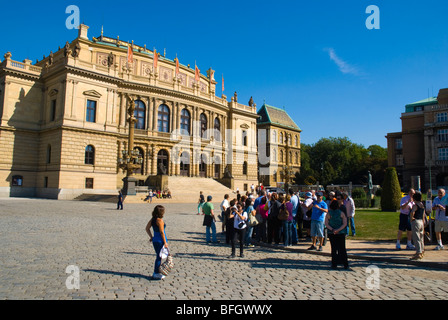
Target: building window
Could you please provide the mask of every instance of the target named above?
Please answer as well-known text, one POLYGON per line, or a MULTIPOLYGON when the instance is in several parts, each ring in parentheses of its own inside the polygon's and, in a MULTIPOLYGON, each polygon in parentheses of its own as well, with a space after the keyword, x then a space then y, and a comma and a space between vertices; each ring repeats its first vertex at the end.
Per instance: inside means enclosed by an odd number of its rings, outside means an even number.
POLYGON ((56 100, 52 100, 51 102, 50 113, 50 120, 51 122, 55 121, 56 115, 56 100))
POLYGON ((44 177, 44 188, 48 188, 49 185, 49 181, 48 177, 44 177))
POLYGON ((136 118, 135 129, 139 129, 142 130, 146 129, 146 105, 141 101, 136 99, 135 104, 134 117, 136 118))
POLYGON ((448 141, 448 129, 441 129, 437 131, 438 142, 439 141, 448 141))
POLYGON ((158 131, 160 132, 169 133, 170 127, 169 123, 170 117, 170 111, 167 105, 161 105, 158 110, 158 131))
POLYGON ((86 118, 86 122, 90 122, 92 123, 96 122, 96 115, 97 105, 97 101, 87 100, 87 107, 86 118))
POLYGON ((243 130, 242 133, 242 144, 243 146, 247 146, 248 145, 247 132, 248 131, 243 130))
POLYGON ((191 118, 190 113, 187 109, 183 109, 181 112, 181 125, 180 123, 181 134, 186 135, 190 135, 190 124, 191 118))
POLYGON ((248 163, 245 161, 243 164, 243 175, 247 175, 248 173, 248 163))
POLYGON ((296 134, 295 139, 295 146, 298 147, 298 137, 296 134))
POLYGON ((279 138, 279 144, 283 144, 283 134, 281 131, 279 138))
POLYGON ((397 154, 396 157, 396 166, 403 166, 404 164, 404 159, 402 154, 397 154))
POLYGON ((274 131, 272 131, 272 141, 273 143, 277 143, 277 133, 274 129, 274 131))
POLYGON ((214 137, 217 141, 221 141, 221 124, 219 118, 215 118, 214 125, 214 137))
POLYGON ((439 148, 438 151, 438 160, 448 160, 448 148, 439 148))
POLYGON ((85 181, 85 188, 88 189, 93 189, 94 185, 94 179, 92 178, 86 178, 85 181))
POLYGON ((19 187, 23 186, 23 178, 24 177, 16 175, 18 176, 13 176, 12 179, 12 186, 21 186, 19 187))
POLYGON ((51 163, 51 157, 52 153, 51 149, 51 145, 48 145, 47 148, 46 159, 46 163, 49 164, 51 163))
POLYGON ((95 150, 93 146, 89 145, 88 145, 85 150, 85 164, 88 165, 94 165, 95 154, 95 150))
POLYGON ((443 112, 441 113, 437 113, 437 117, 436 121, 439 122, 447 122, 448 120, 448 116, 447 112, 443 112))
POLYGON ((400 138, 396 139, 395 140, 395 149, 398 150, 402 150, 402 139, 400 138))
POLYGON ((207 117, 202 113, 200 117, 201 134, 201 138, 206 138, 207 124, 207 117))

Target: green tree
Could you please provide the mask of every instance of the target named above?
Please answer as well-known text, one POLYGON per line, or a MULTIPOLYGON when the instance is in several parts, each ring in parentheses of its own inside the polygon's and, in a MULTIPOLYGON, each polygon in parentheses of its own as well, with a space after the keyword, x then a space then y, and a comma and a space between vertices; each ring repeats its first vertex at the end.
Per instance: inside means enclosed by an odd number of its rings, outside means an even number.
POLYGON ((400 203, 402 196, 401 190, 396 170, 393 166, 386 169, 385 176, 382 186, 381 207, 382 211, 397 211, 400 207, 400 203))

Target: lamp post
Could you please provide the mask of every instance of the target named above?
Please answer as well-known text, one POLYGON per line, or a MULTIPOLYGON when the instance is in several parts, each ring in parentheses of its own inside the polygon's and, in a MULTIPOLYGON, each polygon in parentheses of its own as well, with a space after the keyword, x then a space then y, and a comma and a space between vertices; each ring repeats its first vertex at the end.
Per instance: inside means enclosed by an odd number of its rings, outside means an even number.
POLYGON ((126 176, 123 180, 124 184, 123 190, 125 195, 136 195, 136 188, 137 180, 134 176, 134 171, 141 168, 143 160, 138 150, 134 150, 134 134, 136 119, 134 115, 135 107, 135 103, 133 99, 130 99, 130 105, 128 111, 129 118, 127 122, 129 123, 128 150, 122 150, 122 158, 118 158, 118 167, 123 170, 126 174, 126 176))

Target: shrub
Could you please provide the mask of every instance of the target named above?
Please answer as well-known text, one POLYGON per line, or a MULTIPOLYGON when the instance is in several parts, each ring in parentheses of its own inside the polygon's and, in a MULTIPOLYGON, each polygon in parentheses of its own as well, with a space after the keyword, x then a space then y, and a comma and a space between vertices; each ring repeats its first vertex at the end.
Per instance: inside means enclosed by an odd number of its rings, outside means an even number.
POLYGON ((364 189, 362 188, 354 188, 352 191, 352 198, 355 199, 366 199, 366 193, 364 189))
POLYGON ((382 185, 381 206, 381 211, 397 211, 400 207, 400 203, 402 196, 401 190, 398 179, 397 173, 395 168, 390 167, 386 169, 384 180, 382 185))

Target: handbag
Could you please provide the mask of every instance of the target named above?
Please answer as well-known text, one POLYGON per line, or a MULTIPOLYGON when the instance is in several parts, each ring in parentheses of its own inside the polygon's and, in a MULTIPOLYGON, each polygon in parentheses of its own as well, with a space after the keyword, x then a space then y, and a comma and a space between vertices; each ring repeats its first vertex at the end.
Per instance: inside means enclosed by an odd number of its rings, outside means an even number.
MULTIPOLYGON (((159 273, 160 273, 165 276, 166 276, 171 272, 174 267, 174 263, 172 255, 171 255, 168 250, 168 255, 166 259, 161 265, 159 269, 159 273)), ((161 253, 162 255, 162 252, 161 253)))
POLYGON ((258 225, 259 223, 259 222, 256 216, 253 216, 250 212, 249 222, 249 226, 253 227, 258 225))
POLYGON ((284 205, 283 204, 279 211, 278 218, 278 219, 282 221, 286 221, 287 220, 289 216, 289 212, 288 211, 284 205))

